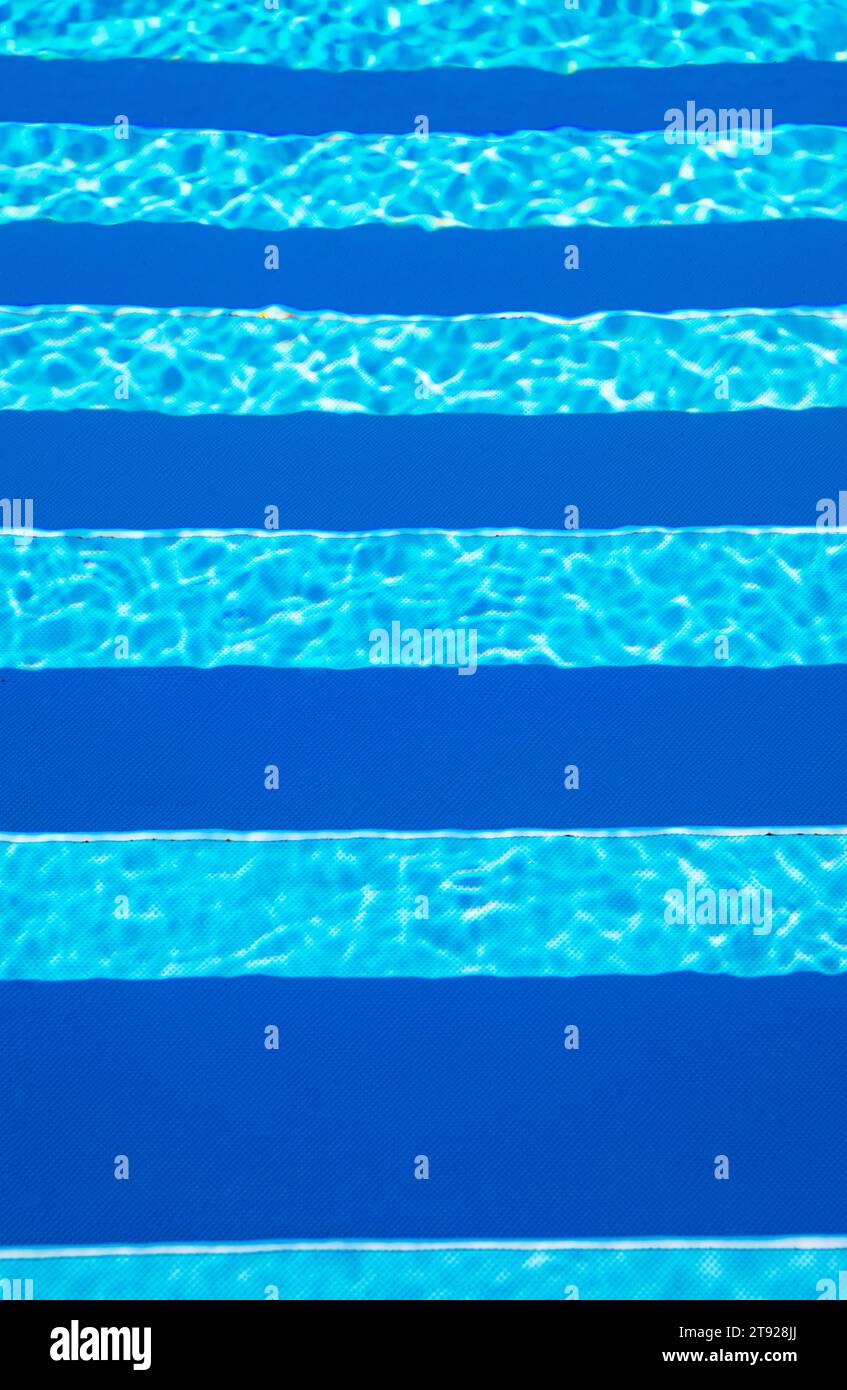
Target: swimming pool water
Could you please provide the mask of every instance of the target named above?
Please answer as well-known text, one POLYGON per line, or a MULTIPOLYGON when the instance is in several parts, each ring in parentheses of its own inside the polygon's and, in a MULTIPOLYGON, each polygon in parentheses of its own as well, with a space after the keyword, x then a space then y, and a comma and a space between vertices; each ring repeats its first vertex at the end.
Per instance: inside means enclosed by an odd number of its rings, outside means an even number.
POLYGON ((272 136, 245 131, 131 129, 126 139, 116 138, 115 129, 59 124, 0 123, 0 223, 38 218, 111 224, 139 220, 161 223, 188 221, 231 228, 337 228, 373 222, 438 230, 466 227, 488 230, 548 225, 562 228, 648 226, 845 217, 847 130, 841 126, 778 126, 767 138, 742 131, 721 141, 698 136, 689 143, 670 143, 657 106, 653 129, 629 134, 571 128, 478 135, 433 131, 424 139, 413 134, 386 136, 333 132, 316 137, 272 136))
POLYGON ((107 0, 68 0, 47 18, 37 0, 20 0, 0 7, 0 45, 5 53, 109 59, 125 56, 270 63, 291 67, 369 70, 379 66, 403 70, 450 64, 466 67, 528 64, 566 74, 584 67, 647 64, 774 62, 799 57, 837 62, 847 57, 839 0, 819 0, 818 4, 771 0, 766 9, 749 0, 745 3, 661 0, 646 7, 637 0, 590 0, 551 7, 542 0, 523 0, 497 13, 497 24, 492 26, 490 7, 481 0, 463 4, 460 24, 448 0, 423 5, 405 0, 386 5, 379 0, 347 0, 343 6, 294 6, 288 1, 246 13, 236 0, 170 0, 164 17, 150 14, 142 0, 123 0, 117 13, 107 0))
POLYGON ((640 974, 689 970, 761 977, 797 970, 839 973, 847 969, 847 836, 844 832, 719 834, 704 831, 655 834, 551 833, 344 835, 171 837, 9 838, 0 848, 7 932, 0 960, 0 978, 57 980, 92 977, 155 979, 263 973, 331 977, 640 974), (772 906, 757 932, 754 921, 667 921, 667 893, 687 891, 688 885, 745 888, 769 892, 772 906))
POLYGON ((847 661, 844 534, 814 526, 823 496, 839 500, 847 295, 837 239, 847 216, 847 123, 833 75, 847 58, 843 4, 580 0, 579 5, 395 4, 292 5, 65 0, 57 7, 0 1, 0 58, 10 79, 0 130, 0 445, 4 519, 0 542, 0 710, 9 743, 0 782, 0 1043, 21 1082, 6 1093, 0 1125, 0 1279, 32 1279, 36 1297, 387 1298, 836 1298, 847 1285, 837 1162, 847 902, 839 704, 847 661), (666 108, 717 98, 767 111, 767 136, 669 141, 666 108), (473 681, 415 669, 399 648, 434 632, 473 639, 473 681), (723 893, 731 915, 668 917, 668 898, 723 893), (493 68, 503 73, 495 119, 467 111, 493 68), (119 1197, 106 1157, 127 1145, 138 1179, 119 1197), (725 481, 713 511, 687 480, 693 468, 725 481), (410 1182, 409 1155, 432 1148, 434 1182, 410 1182), (421 433, 407 458, 382 457, 438 416, 450 434, 421 433), (35 526, 9 534, 9 515, 35 494, 35 526), (732 1150, 733 1184, 713 1182, 712 1153, 732 1150), (334 422, 379 429, 354 453, 334 422), (638 454, 618 427, 631 416, 649 418, 638 454), (183 99, 154 100, 174 68, 185 75, 183 99), (260 1042, 269 1019, 280 1019, 284 1047, 270 1055, 260 1042), (738 919, 731 901, 750 892, 764 915, 738 919), (303 96, 274 105, 270 71, 303 96), (180 1164, 197 1146, 205 1161, 187 1186, 180 1164), (174 471, 168 516, 152 478, 174 471), (578 1017, 585 1043, 571 1053, 561 1031, 578 1017), (89 67, 92 92, 62 100, 89 67), (587 529, 605 507, 622 529, 587 529), (530 520, 514 515, 525 473, 530 520), (783 501, 756 476, 774 466, 783 501), (586 789, 567 802, 562 769, 586 789), (449 249, 415 260, 421 238, 449 249), (726 482, 734 459, 749 492, 726 482), (566 436, 539 433, 570 416, 566 436), (201 70, 216 63, 213 101, 201 70))
POLYGON ((721 412, 763 408, 791 410, 847 406, 847 378, 842 361, 847 340, 847 311, 844 307, 676 312, 665 315, 620 311, 569 319, 518 313, 431 318, 362 317, 271 308, 261 311, 40 306, 0 310, 0 409, 104 410, 252 414, 318 411, 409 415, 434 412, 520 414, 662 410, 721 412))
POLYGON ((35 1258, 22 1253, 11 1259, 0 1255, 0 1277, 32 1279, 33 1297, 61 1299, 334 1299, 497 1300, 672 1299, 813 1300, 832 1297, 843 1284, 846 1244, 838 1248, 663 1248, 617 1249, 581 1247, 557 1249, 527 1242, 523 1247, 465 1248, 445 1242, 442 1248, 407 1245, 331 1249, 318 1245, 251 1249, 248 1245, 235 1252, 185 1248, 151 1254, 141 1248, 125 1253, 76 1254, 66 1251, 35 1258))
POLYGON ((471 677, 479 665, 550 664, 561 667, 652 665, 763 667, 844 663, 847 658, 847 620, 842 599, 847 581, 847 541, 838 531, 753 530, 522 533, 417 531, 352 535, 280 533, 0 536, 0 592, 6 603, 6 666, 19 668, 255 665, 317 668, 452 665, 471 677))

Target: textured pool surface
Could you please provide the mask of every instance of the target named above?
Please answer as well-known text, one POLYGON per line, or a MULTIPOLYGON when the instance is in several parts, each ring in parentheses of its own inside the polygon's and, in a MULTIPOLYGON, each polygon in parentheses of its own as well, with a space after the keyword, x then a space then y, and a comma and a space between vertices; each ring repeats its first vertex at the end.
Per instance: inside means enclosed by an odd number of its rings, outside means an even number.
POLYGON ((177 665, 208 667, 230 664, 322 668, 455 666, 466 677, 482 666, 522 663, 564 667, 653 665, 712 666, 723 663, 759 668, 847 662, 847 541, 838 531, 739 530, 609 533, 386 532, 352 536, 299 533, 90 536, 0 535, 0 590, 6 616, 5 665, 18 668, 177 665))
POLYGON ((0 843, 4 917, 9 924, 0 958, 0 978, 54 980, 96 977, 146 979, 262 973, 332 977, 511 975, 651 974, 683 970, 764 976, 805 969, 830 974, 847 971, 847 835, 843 832, 715 835, 706 830, 647 835, 545 834, 359 836, 355 835, 181 838, 10 839, 0 843), (719 891, 733 885, 754 896, 720 908, 719 891), (674 894, 685 896, 681 912, 673 910, 674 894))
POLYGON ((0 720, 0 1050, 14 1079, 0 1107, 0 1298, 831 1300, 847 1294, 847 1209, 839 1175, 847 954, 847 764, 839 719, 847 692, 847 483, 842 468, 847 385, 847 293, 841 245, 847 216, 847 9, 843 1, 622 0, 241 5, 235 0, 0 2, 0 720))
POLYGON ((157 411, 190 415, 212 413, 254 414, 320 411, 409 415, 432 412, 534 414, 637 410, 734 411, 768 407, 789 410, 847 406, 847 376, 843 363, 847 333, 847 308, 797 309, 605 313, 572 319, 518 313, 431 318, 361 317, 273 308, 263 311, 40 306, 0 310, 0 409, 157 411))
POLYGON ((368 69, 386 67, 403 70, 450 64, 466 67, 529 64, 565 74, 585 67, 616 67, 622 64, 670 65, 683 63, 776 62, 799 57, 837 62, 847 57, 841 5, 835 0, 814 4, 772 0, 765 9, 754 3, 661 0, 646 8, 637 1, 550 6, 541 0, 522 0, 497 12, 496 25, 491 24, 491 7, 479 0, 463 5, 460 24, 448 0, 423 5, 404 0, 386 6, 379 0, 349 0, 344 6, 293 6, 289 0, 245 14, 236 0, 171 0, 164 17, 150 15, 143 0, 123 0, 117 13, 107 0, 64 1, 48 18, 35 0, 0 6, 0 48, 7 53, 111 59, 127 56, 269 63, 295 68, 368 69))
POLYGON ((845 217, 847 128, 830 126, 785 126, 771 132, 739 129, 718 140, 694 134, 689 142, 669 140, 665 129, 626 134, 570 128, 489 135, 431 132, 425 140, 413 134, 385 136, 333 132, 319 137, 273 136, 241 131, 135 129, 124 141, 113 130, 61 125, 0 123, 0 222, 42 218, 103 223, 189 221, 232 228, 337 228, 371 222, 429 228, 616 227, 845 217))
POLYGON ((661 1249, 557 1248, 528 1242, 521 1248, 395 1246, 326 1249, 320 1246, 228 1251, 179 1249, 173 1251, 75 1254, 69 1251, 36 1258, 17 1251, 13 1260, 0 1253, 0 1277, 31 1279, 33 1297, 56 1299, 180 1299, 321 1300, 342 1299, 479 1300, 690 1299, 741 1300, 834 1298, 843 1281, 847 1247, 796 1249, 790 1247, 661 1249))

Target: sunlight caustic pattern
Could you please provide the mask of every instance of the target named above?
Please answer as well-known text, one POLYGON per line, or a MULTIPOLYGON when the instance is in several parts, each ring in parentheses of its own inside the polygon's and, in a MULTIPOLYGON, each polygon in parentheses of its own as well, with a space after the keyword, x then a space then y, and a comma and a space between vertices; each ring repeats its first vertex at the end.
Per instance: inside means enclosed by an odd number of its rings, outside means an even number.
MULTIPOLYGON (((847 833, 842 827, 466 832, 232 833, 174 826, 128 834, 22 834, 0 825, 0 980, 7 982, 149 981, 158 992, 201 977, 261 975, 358 980, 648 975, 685 971, 741 977, 748 992, 770 977, 847 973, 847 833), (697 896, 722 884, 719 916, 697 896)), ((0 665, 8 671, 239 665, 339 669, 375 666, 372 634, 431 631, 472 631, 478 665, 773 667, 847 665, 847 538, 809 526, 664 530, 546 532, 413 530, 346 533, 21 531, 5 498, 0 550, 0 665)), ((198 305, 40 303, 0 305, 0 412, 138 411, 192 417, 309 413, 576 415, 638 411, 699 413, 847 409, 847 308, 841 291, 829 303, 644 313, 605 303, 578 318, 533 312, 394 316, 270 305, 260 312, 221 300, 198 305)), ((666 229, 678 239, 694 226, 847 221, 847 125, 769 123, 767 152, 759 138, 669 140, 659 127, 629 133, 568 127, 471 135, 456 131, 353 134, 340 127, 317 134, 145 127, 111 111, 100 128, 62 119, 0 122, 0 231, 26 223, 135 228, 154 247, 157 224, 259 232, 259 246, 297 228, 324 236, 367 225, 439 235, 561 228, 563 249, 583 228, 666 229)), ((173 0, 153 12, 146 0, 0 1, 0 62, 34 59, 57 77, 77 63, 220 63, 221 111, 236 64, 349 75, 518 67, 578 83, 577 72, 621 68, 845 62, 847 43, 843 1, 625 0, 561 4, 520 0, 495 15, 487 0, 299 5, 173 0)), ((38 1297, 381 1298, 833 1298, 843 1276, 845 1240, 818 1233, 765 1241, 625 1240, 290 1243, 0 1249, 0 1274, 37 1282, 38 1297)))

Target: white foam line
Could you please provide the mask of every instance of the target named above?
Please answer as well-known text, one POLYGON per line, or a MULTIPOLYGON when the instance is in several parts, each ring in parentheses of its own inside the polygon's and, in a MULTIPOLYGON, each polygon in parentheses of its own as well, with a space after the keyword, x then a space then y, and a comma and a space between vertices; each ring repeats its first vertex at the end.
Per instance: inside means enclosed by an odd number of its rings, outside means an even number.
POLYGON ((6 1260, 195 1255, 239 1255, 293 1252, 333 1252, 510 1251, 542 1252, 546 1251, 731 1250, 806 1250, 847 1249, 847 1236, 784 1236, 771 1238, 670 1238, 574 1240, 505 1240, 465 1239, 380 1241, 376 1240, 309 1240, 242 1243, 212 1243, 22 1248, 0 1249, 0 1259, 6 1260))
MULTIPOLYGON (((296 132, 268 132, 239 127, 164 127, 133 123, 133 129, 161 136, 184 135, 203 137, 243 136, 260 142, 310 140, 315 144, 334 143, 339 139, 355 139, 363 142, 380 141, 405 142, 413 137, 412 132, 358 131, 341 128, 306 136, 296 132)), ((640 142, 661 137, 665 142, 667 127, 649 127, 635 131, 608 129, 604 127, 583 127, 568 124, 543 128, 523 127, 508 131, 480 131, 469 133, 459 129, 444 129, 433 133, 439 143, 457 143, 463 147, 473 142, 489 142, 493 138, 511 140, 526 136, 581 136, 593 141, 608 141, 640 142)), ((822 129, 847 134, 847 126, 832 122, 783 122, 772 127, 772 133, 797 133, 822 129)), ((756 149, 758 137, 742 134, 737 140, 724 138, 717 142, 701 135, 696 143, 711 147, 716 144, 736 145, 741 152, 756 149)), ((87 134, 100 132, 103 127, 69 121, 50 122, 56 130, 87 134)), ((45 129, 47 122, 0 121, 0 129, 39 131, 45 129)))
POLYGON ((529 828, 490 830, 459 830, 455 829, 399 830, 359 829, 341 831, 273 831, 191 830, 102 832, 0 832, 0 843, 85 843, 151 841, 215 841, 241 843, 262 842, 372 840, 404 841, 449 839, 473 840, 537 838, 542 839, 604 839, 685 836, 700 838, 729 838, 813 836, 847 836, 847 826, 801 827, 683 827, 587 829, 559 829, 529 828))
POLYGON ((669 535, 817 535, 828 539, 834 536, 847 535, 847 527, 821 527, 817 525, 771 525, 749 526, 740 525, 668 527, 647 524, 615 528, 541 529, 510 527, 449 528, 415 527, 346 531, 333 531, 306 529, 269 531, 263 528, 157 528, 146 530, 72 528, 56 530, 17 528, 3 528, 0 535, 29 539, 39 538, 85 540, 181 538, 226 539, 233 537, 262 538, 269 541, 301 537, 346 540, 416 536, 441 536, 449 538, 495 538, 513 536, 544 539, 597 538, 648 534, 669 535))
POLYGON ((304 310, 281 305, 269 305, 261 309, 232 309, 204 306, 182 306, 154 307, 138 305, 96 305, 72 303, 55 303, 17 306, 0 306, 0 315, 43 321, 72 314, 115 319, 133 315, 164 319, 195 318, 212 319, 232 317, 281 323, 307 324, 328 321, 366 326, 488 322, 499 320, 524 320, 556 326, 597 326, 612 318, 622 317, 666 322, 715 321, 731 316, 774 319, 808 317, 835 322, 847 320, 847 306, 795 305, 783 308, 730 305, 720 309, 680 309, 666 312, 636 309, 610 309, 572 316, 527 310, 472 312, 450 315, 424 314, 350 314, 334 310, 304 310))

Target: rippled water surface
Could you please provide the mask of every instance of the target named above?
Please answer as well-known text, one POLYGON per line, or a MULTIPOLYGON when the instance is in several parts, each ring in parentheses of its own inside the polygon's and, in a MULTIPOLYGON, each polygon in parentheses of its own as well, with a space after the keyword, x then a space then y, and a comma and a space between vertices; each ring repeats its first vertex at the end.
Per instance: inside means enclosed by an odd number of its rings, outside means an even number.
POLYGON ((835 1288, 846 1258, 844 1249, 428 1249, 411 1247, 367 1250, 281 1249, 270 1251, 244 1249, 239 1253, 191 1252, 142 1255, 120 1254, 6 1261, 0 1250, 0 1272, 12 1278, 32 1278, 34 1297, 54 1299, 219 1299, 224 1300, 311 1299, 532 1300, 595 1299, 768 1299, 817 1300, 833 1280, 835 1288))
POLYGON ((547 533, 384 532, 353 536, 306 533, 174 533, 102 536, 0 534, 0 602, 4 618, 4 665, 15 668, 252 665, 336 668, 524 663, 579 667, 606 665, 778 666, 847 663, 847 536, 814 529, 800 532, 678 531, 547 533))
MULTIPOLYGON (((145 981, 144 1027, 171 990, 241 989, 238 976, 299 977, 298 994, 308 980, 378 981, 484 976, 542 987, 537 977, 624 976, 679 972, 744 977, 740 1003, 775 975, 795 989, 847 971, 847 834, 844 830, 336 833, 298 835, 177 830, 98 838, 0 835, 0 974, 10 999, 49 993, 73 1020, 76 992, 115 990, 103 981, 145 981), (759 915, 738 921, 672 917, 668 895, 694 900, 694 889, 753 894, 759 915)), ((404 530, 349 534, 214 532, 0 534, 1 666, 19 670, 244 665, 381 671, 374 638, 390 634, 389 664, 420 664, 401 653, 407 634, 464 634, 475 666, 847 666, 847 535, 814 529, 814 495, 807 527, 565 532, 404 530)), ((29 304, 0 306, 0 410, 44 412, 44 447, 59 456, 64 411, 158 412, 178 416, 326 413, 546 415, 638 411, 719 412, 847 407, 847 308, 838 295, 779 309, 748 307, 739 299, 720 308, 650 313, 611 308, 576 318, 496 311, 448 317, 344 314, 323 310, 29 304)), ((234 129, 227 100, 257 67, 216 70, 222 84, 221 129, 113 128, 119 97, 98 128, 67 121, 0 121, 0 226, 43 221, 79 247, 100 226, 138 223, 138 245, 155 245, 158 223, 253 230, 259 251, 288 229, 338 230, 365 224, 425 229, 560 228, 563 251, 585 228, 667 228, 670 239, 699 224, 781 223, 802 256, 803 223, 847 221, 847 126, 778 125, 766 136, 670 143, 659 110, 642 133, 566 128, 493 134, 263 134, 234 129)), ((601 68, 594 90, 619 69, 710 65, 712 84, 741 64, 763 65, 847 61, 845 0, 578 0, 517 0, 493 13, 488 0, 322 0, 307 6, 226 0, 0 0, 0 57, 28 55, 58 75, 73 61, 159 59, 300 68, 318 91, 321 71, 402 72, 520 67, 560 74, 601 68)), ((0 1279, 33 1279, 35 1298, 396 1299, 818 1299, 837 1288, 847 1245, 830 1248, 557 1248, 557 1241, 508 1247, 290 1245, 1 1252, 0 1279)), ((51 1195, 49 1164, 31 1209, 49 1239, 99 1239, 87 1168, 51 1195), (77 1224, 51 1232, 65 1201, 77 1224)), ((439 1106, 450 1108, 453 1056, 434 1054, 439 1106)), ((109 1066, 91 1072, 91 1103, 110 1113, 109 1066)), ((55 1126, 60 1093, 24 1116, 55 1126)), ((786 1053, 776 1070, 780 1090, 803 1081, 786 1053)), ((214 1233, 220 1184, 194 1234, 214 1233)), ((212 234, 196 231, 198 269, 219 285, 201 247, 212 234)), ((164 1169, 149 1188, 150 1212, 163 1197, 164 1169)), ((52 1061, 29 1070, 49 1092, 52 1061)), ((71 298, 72 266, 56 297, 71 298)), ((231 1123, 232 1092, 216 1131, 231 1123)))
POLYGON ((817 4, 770 0, 766 6, 754 0, 653 0, 620 0, 614 5, 585 0, 575 7, 535 0, 517 0, 494 15, 485 0, 438 0, 424 5, 411 0, 349 0, 339 5, 326 0, 306 6, 281 0, 277 9, 225 0, 168 0, 154 11, 142 0, 63 0, 47 9, 35 0, 13 0, 0 6, 0 52, 105 59, 127 56, 272 63, 291 68, 367 69, 386 68, 405 70, 451 65, 473 67, 521 65, 564 72, 590 67, 667 66, 683 63, 776 62, 798 57, 835 61, 847 57, 842 5, 836 0, 818 0, 817 4))
POLYGON ((771 132, 772 148, 751 136, 715 143, 669 144, 662 129, 629 135, 567 128, 488 135, 431 132, 429 137, 349 134, 271 136, 249 132, 133 129, 129 140, 116 140, 114 128, 72 125, 0 123, 0 222, 44 218, 70 222, 187 221, 235 228, 342 227, 363 223, 492 229, 539 226, 638 226, 847 217, 847 128, 831 126, 783 126, 771 132))
POLYGON ((759 977, 804 969, 836 974, 847 969, 847 836, 840 834, 712 835, 705 832, 623 837, 581 834, 305 838, 244 840, 11 841, 0 845, 3 885, 0 978, 63 979, 98 976, 137 979, 252 973, 334 977, 489 975, 500 976, 647 974, 685 970, 759 977), (772 907, 767 932, 756 934, 751 921, 729 925, 667 924, 666 893, 689 885, 770 891, 772 907))
POLYGON ((263 311, 38 306, 0 309, 0 409, 32 410, 115 409, 180 414, 280 414, 304 410, 395 415, 444 412, 534 415, 634 410, 725 411, 764 408, 847 407, 847 312, 845 308, 601 313, 571 319, 520 313, 430 317, 354 316, 273 308, 263 311))

